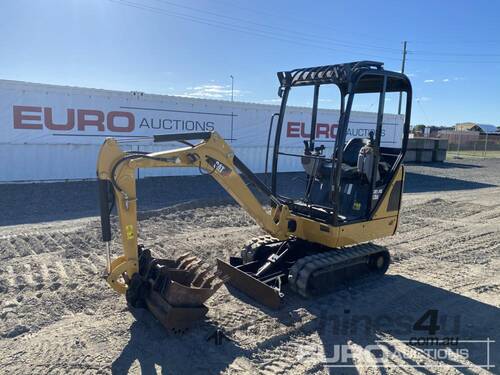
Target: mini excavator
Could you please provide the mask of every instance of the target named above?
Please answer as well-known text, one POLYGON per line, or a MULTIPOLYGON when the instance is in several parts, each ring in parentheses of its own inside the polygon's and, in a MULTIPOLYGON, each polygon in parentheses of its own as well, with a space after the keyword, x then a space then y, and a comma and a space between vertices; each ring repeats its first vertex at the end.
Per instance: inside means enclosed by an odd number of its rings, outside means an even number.
POLYGON ((271 184, 264 183, 236 156, 227 142, 216 132, 199 132, 150 136, 153 142, 180 142, 184 147, 158 152, 123 151, 117 139, 107 138, 100 150, 97 166, 100 202, 102 235, 107 251, 107 281, 114 290, 125 295, 130 306, 148 308, 165 327, 181 331, 196 321, 203 319, 208 310, 204 303, 224 283, 228 283, 269 308, 279 308, 284 297, 285 287, 305 297, 321 294, 344 278, 364 272, 385 273, 391 261, 387 249, 369 242, 375 239, 393 235, 398 224, 404 179, 403 160, 407 145, 410 123, 412 90, 410 81, 404 74, 385 70, 382 63, 370 61, 355 62, 278 72, 281 105, 275 128, 274 146, 270 148, 273 120, 270 125, 267 151, 272 150, 271 184), (176 259, 156 259, 144 245, 138 244, 137 202, 135 173, 138 168, 161 168, 166 167, 193 167, 208 172, 255 221, 268 234, 251 240, 243 248, 239 257, 231 257, 228 261, 217 259, 217 272, 204 268, 197 257, 186 254, 176 259), (308 139, 304 140, 304 153, 291 154, 279 148, 290 90, 301 86, 313 86, 312 114, 308 139), (336 85, 340 93, 340 114, 335 144, 329 154, 316 131, 319 93, 322 85, 336 85), (367 138, 347 137, 354 97, 367 93, 378 94, 377 120, 367 138), (405 93, 406 106, 396 147, 386 147, 382 141, 385 97, 387 93, 405 93), (280 159, 285 156, 298 158, 303 168, 304 194, 298 198, 290 198, 278 191, 278 182, 280 159), (115 259, 110 260, 111 223, 110 216, 113 204, 117 207, 123 254, 115 259), (256 194, 265 196, 264 205, 256 194))

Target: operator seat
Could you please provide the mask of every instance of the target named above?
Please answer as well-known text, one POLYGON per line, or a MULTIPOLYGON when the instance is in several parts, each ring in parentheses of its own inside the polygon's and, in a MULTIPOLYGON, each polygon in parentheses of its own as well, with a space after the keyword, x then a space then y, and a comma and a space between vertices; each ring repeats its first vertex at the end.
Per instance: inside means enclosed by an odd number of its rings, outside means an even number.
POLYGON ((375 154, 375 149, 370 141, 369 143, 361 148, 359 152, 357 164, 357 170, 368 182, 372 182, 372 178, 374 178, 376 182, 380 180, 379 166, 378 163, 379 161, 375 154))
POLYGON ((369 143, 370 139, 360 138, 354 138, 349 140, 344 147, 343 153, 343 157, 342 162, 352 167, 357 167, 358 159, 359 154, 361 149, 369 143))
MULTIPOLYGON (((366 185, 371 176, 363 174, 368 172, 364 169, 360 170, 358 163, 362 149, 370 144, 370 139, 354 138, 347 142, 344 147, 341 176, 341 185, 347 189, 349 197, 345 198, 352 198, 352 194, 363 189, 363 185, 366 185)), ((325 159, 316 159, 306 156, 301 158, 302 165, 307 175, 313 177, 315 181, 312 186, 310 197, 311 202, 328 207, 332 205, 330 201, 331 184, 330 180, 332 172, 333 164, 325 159)), ((349 199, 345 199, 347 206, 350 206, 349 199)))
POLYGON ((356 167, 356 171, 359 177, 366 181, 371 182, 373 168, 375 168, 375 179, 377 182, 380 178, 380 173, 379 171, 380 165, 376 166, 374 164, 374 158, 375 156, 373 146, 372 148, 373 141, 367 138, 353 138, 345 145, 344 150, 343 163, 344 163, 351 167, 356 167))
MULTIPOLYGON (((362 217, 366 214, 369 194, 370 194, 372 173, 374 167, 374 152, 371 139, 366 138, 353 138, 347 142, 344 147, 342 163, 341 185, 340 214, 348 220, 354 220, 362 217)), ((375 179, 379 177, 377 172, 375 179)))

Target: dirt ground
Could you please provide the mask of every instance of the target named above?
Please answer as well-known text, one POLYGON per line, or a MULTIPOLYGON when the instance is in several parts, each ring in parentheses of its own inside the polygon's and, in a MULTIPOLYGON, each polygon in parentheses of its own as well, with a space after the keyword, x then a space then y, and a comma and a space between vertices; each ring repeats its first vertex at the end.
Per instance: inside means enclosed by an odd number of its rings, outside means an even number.
MULTIPOLYGON (((388 247, 394 262, 385 277, 365 277, 314 300, 302 299, 287 290, 283 309, 276 312, 263 308, 236 291, 222 287, 208 303, 210 309, 208 319, 182 335, 169 334, 146 312, 140 309, 130 314, 123 297, 112 292, 100 276, 105 266, 104 248, 101 242, 94 183, 87 182, 28 185, 0 185, 3 206, 0 229, 0 374, 141 373, 192 374, 225 373, 300 374, 499 373, 500 306, 500 170, 497 160, 491 159, 407 167, 408 175, 398 235, 375 242, 388 247), (458 338, 461 343, 449 345, 446 357, 436 361, 423 347, 406 342, 412 338, 430 336, 427 332, 414 330, 413 324, 428 310, 437 310, 439 329, 436 336, 458 338), (405 355, 382 358, 383 367, 377 367, 377 354, 366 347, 377 344, 405 355), (354 357, 346 367, 330 367, 341 347, 354 357), (220 328, 229 339, 218 345, 207 338, 220 328), (462 342, 489 339, 498 342, 462 342)), ((159 256, 173 258, 189 250, 213 266, 217 257, 225 259, 238 253, 243 242, 263 233, 242 209, 231 203, 220 189, 205 177, 143 180, 139 185, 141 212, 140 238, 159 256), (195 192, 200 199, 190 202, 195 192)), ((119 252, 116 240, 112 247, 119 252)))

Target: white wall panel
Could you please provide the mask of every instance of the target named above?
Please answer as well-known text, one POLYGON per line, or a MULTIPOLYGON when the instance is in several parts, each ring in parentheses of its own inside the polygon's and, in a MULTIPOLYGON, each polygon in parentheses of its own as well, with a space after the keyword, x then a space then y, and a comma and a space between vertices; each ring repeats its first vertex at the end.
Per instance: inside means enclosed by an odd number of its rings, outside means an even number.
POLYGON ((86 179, 95 178, 96 174, 96 162, 99 146, 97 145, 72 145, 64 144, 58 145, 16 144, 12 145, 6 144, 0 144, 0 159, 2 160, 0 174, 0 182, 6 182, 29 181, 42 181, 63 180, 86 179))
MULTIPOLYGON (((146 94, 40 84, 24 82, 0 80, 0 155, 2 162, 0 172, 0 182, 66 180, 95 178, 96 160, 99 148, 106 136, 117 137, 150 137, 157 134, 172 134, 196 131, 216 131, 229 142, 240 159, 255 173, 263 173, 269 123, 272 114, 279 110, 279 106, 146 94)), ((281 151, 299 154, 303 152, 302 140, 309 137, 302 131, 308 127, 310 109, 289 106, 285 115, 281 143, 281 151)), ((318 139, 334 145, 339 115, 339 111, 328 109, 318 109, 318 139), (326 132, 319 132, 320 127, 326 132)), ((350 126, 358 134, 365 134, 375 126, 376 114, 367 112, 352 112, 350 126)), ((198 168, 164 168, 139 171, 139 177, 186 175, 199 174, 198 168)), ((396 144, 400 138, 397 125, 401 118, 396 115, 385 115, 384 122, 388 130, 382 137, 382 143, 396 144)), ((178 147, 177 143, 151 144, 149 139, 124 148, 156 151, 178 147)), ((281 156, 279 163, 279 171, 290 171, 301 170, 300 158, 281 156)))
MULTIPOLYGON (((5 144, 0 144, 0 158, 2 166, 0 174, 0 182, 50 181, 65 180, 94 179, 96 175, 96 161, 100 145, 42 144, 17 144, 13 145, 5 144)), ((255 173, 264 173, 266 147, 239 147, 235 149, 235 154, 255 173)), ((138 177, 195 175, 199 174, 198 168, 154 168, 150 169, 141 169, 138 177)), ((280 156, 279 170, 285 172, 301 170, 300 158, 280 156)), ((139 149, 143 151, 160 151, 166 149, 161 146, 155 145, 153 146, 140 146, 139 149)), ((282 148, 282 151, 290 153, 302 153, 302 148, 282 148)), ((137 150, 138 146, 123 146, 128 150, 137 150)), ((269 157, 269 171, 272 166, 272 148, 269 157)))

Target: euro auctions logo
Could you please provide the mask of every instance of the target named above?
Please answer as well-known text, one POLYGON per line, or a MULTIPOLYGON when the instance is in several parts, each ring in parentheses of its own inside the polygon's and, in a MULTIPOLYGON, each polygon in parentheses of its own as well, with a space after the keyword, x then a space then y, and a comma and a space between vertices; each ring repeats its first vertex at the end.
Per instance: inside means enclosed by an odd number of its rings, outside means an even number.
MULTIPOLYGON (((286 136, 289 138, 301 138, 305 139, 310 138, 310 133, 307 132, 305 122, 298 122, 290 121, 287 123, 286 136)), ((316 133, 315 138, 324 138, 334 140, 336 139, 336 135, 338 124, 318 123, 316 125, 316 133)))
POLYGON ((55 131, 70 131, 75 129, 83 132, 88 129, 101 132, 105 131, 127 133, 134 131, 135 127, 135 118, 133 113, 122 111, 111 111, 106 113, 100 110, 88 109, 78 109, 70 108, 66 109, 66 115, 64 121, 54 121, 53 111, 52 107, 23 106, 13 106, 13 125, 14 129, 34 130, 43 130, 44 128, 55 131))
MULTIPOLYGON (((351 138, 369 138, 369 133, 375 130, 376 122, 371 123, 352 121, 351 120, 346 130, 348 139, 351 138)), ((318 122, 316 125, 315 133, 315 138, 318 139, 331 142, 336 140, 337 132, 339 125, 336 123, 324 123, 318 122)), ((286 138, 293 138, 310 139, 310 134, 309 127, 305 122, 289 121, 286 127, 286 138)), ((385 137, 387 123, 382 128, 381 133, 382 137, 385 137)))

